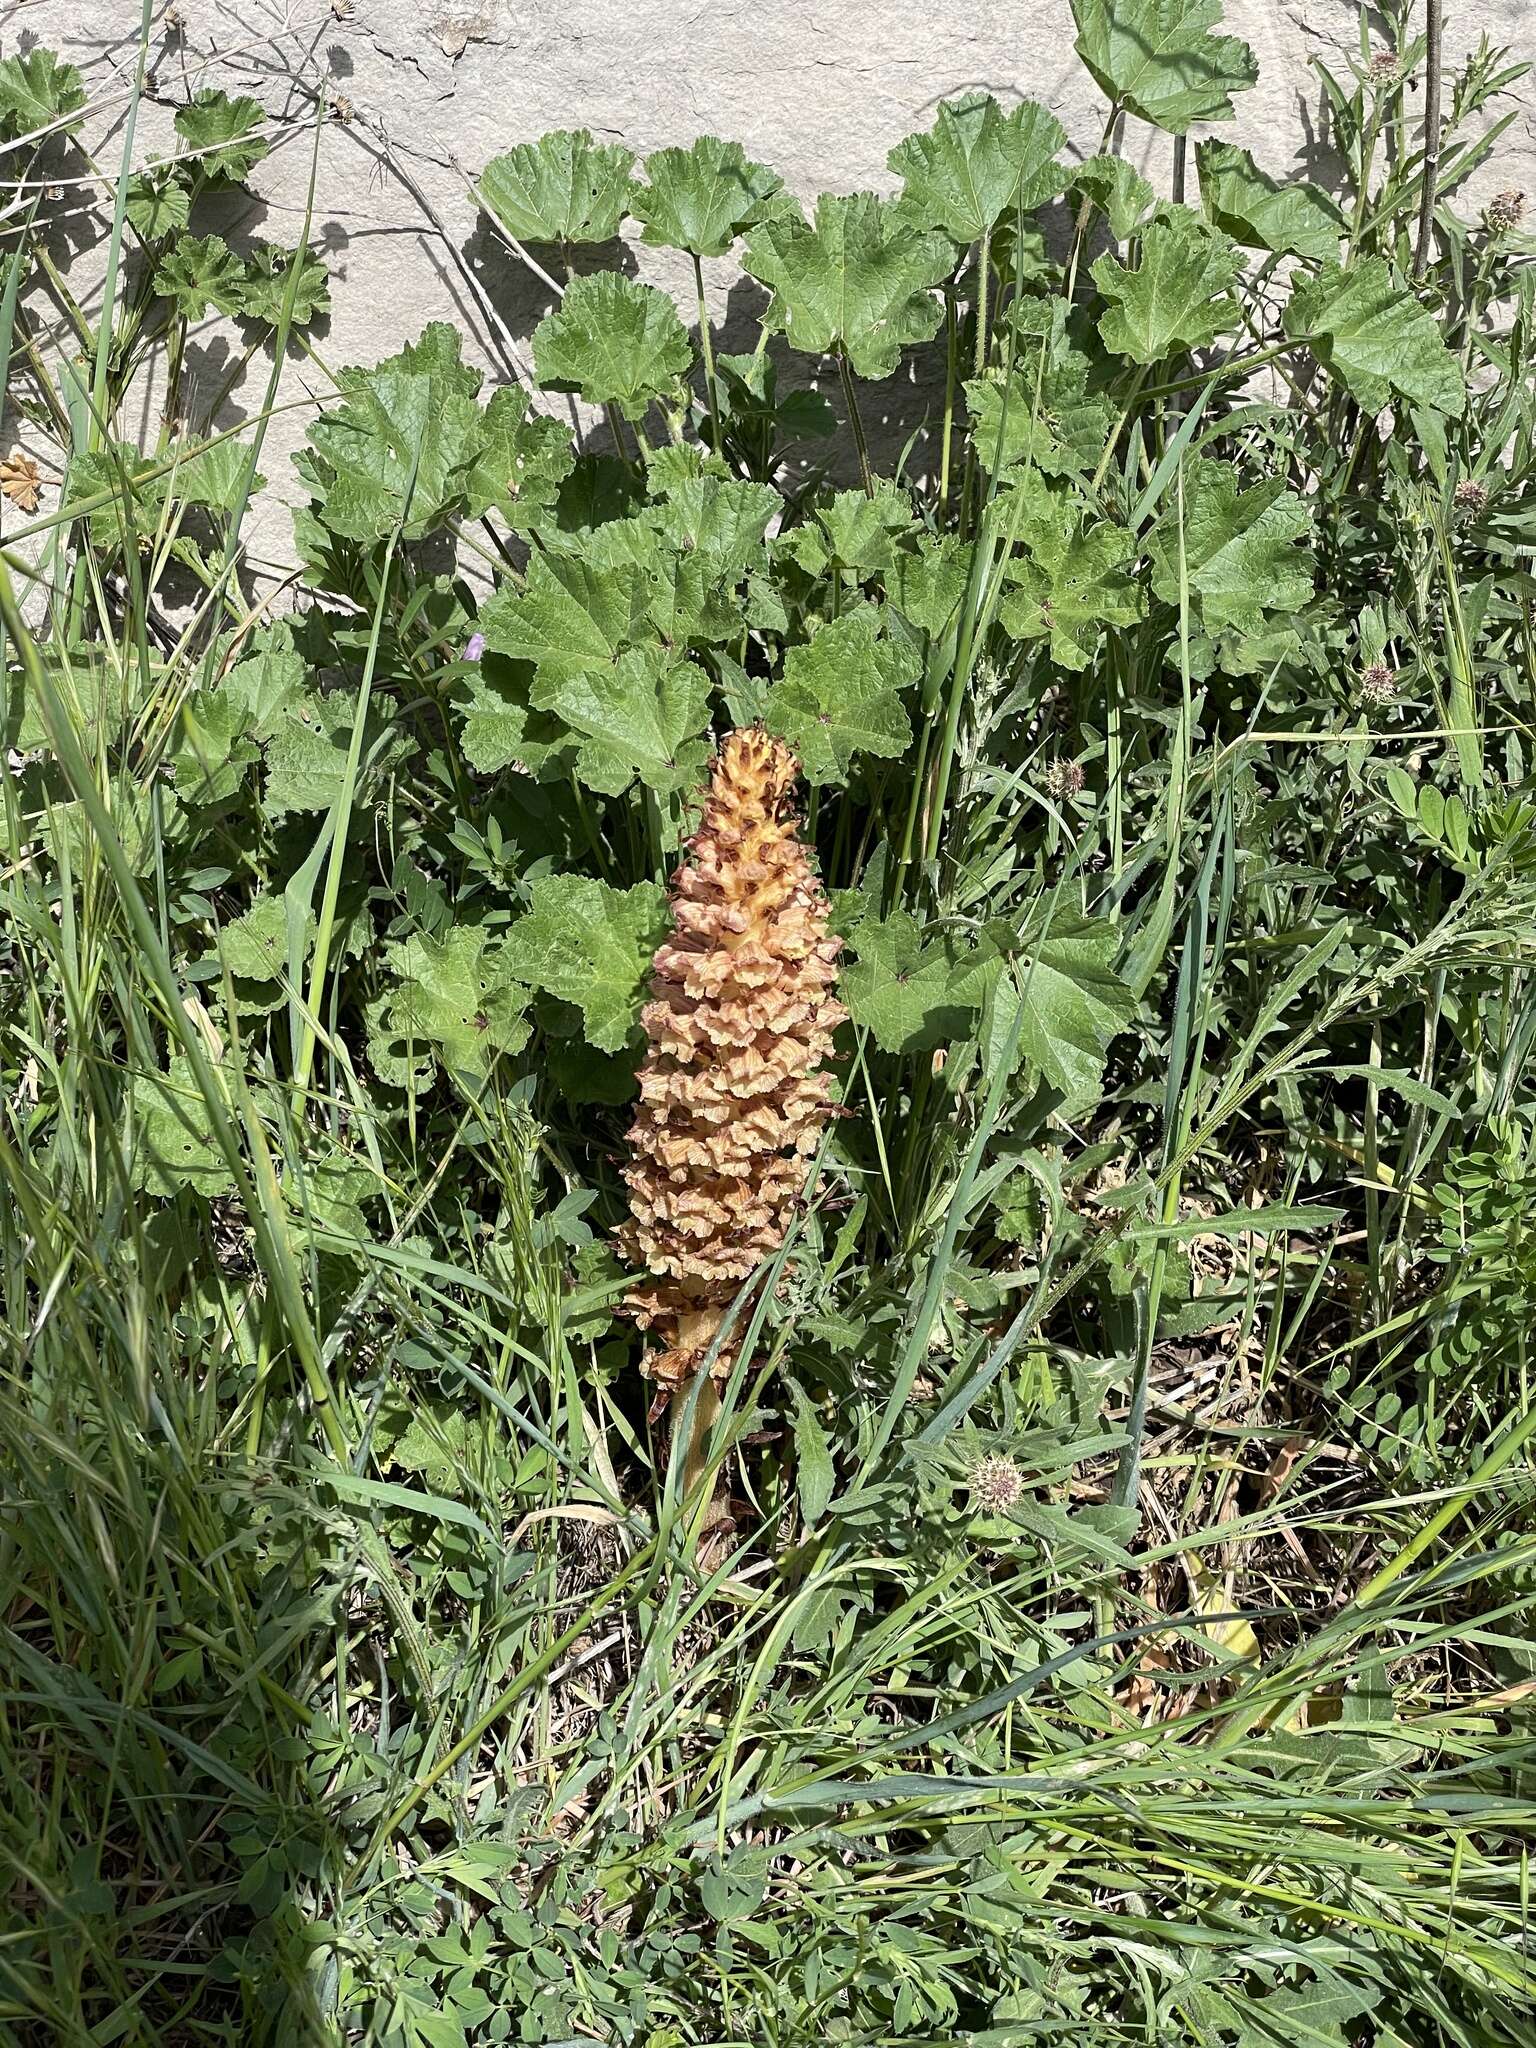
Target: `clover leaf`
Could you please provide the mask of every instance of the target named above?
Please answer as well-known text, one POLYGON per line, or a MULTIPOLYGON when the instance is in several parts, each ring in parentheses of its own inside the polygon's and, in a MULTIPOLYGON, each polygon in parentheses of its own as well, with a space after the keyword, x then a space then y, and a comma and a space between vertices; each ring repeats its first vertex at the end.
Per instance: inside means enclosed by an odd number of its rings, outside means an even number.
POLYGON ((914 229, 898 204, 865 192, 842 197, 824 194, 818 199, 814 223, 788 217, 762 221, 747 238, 744 268, 772 290, 773 300, 764 324, 784 333, 793 347, 812 354, 841 353, 860 376, 878 380, 895 373, 903 344, 928 340, 936 333, 943 311, 932 290, 954 268, 954 247, 942 234, 914 229))

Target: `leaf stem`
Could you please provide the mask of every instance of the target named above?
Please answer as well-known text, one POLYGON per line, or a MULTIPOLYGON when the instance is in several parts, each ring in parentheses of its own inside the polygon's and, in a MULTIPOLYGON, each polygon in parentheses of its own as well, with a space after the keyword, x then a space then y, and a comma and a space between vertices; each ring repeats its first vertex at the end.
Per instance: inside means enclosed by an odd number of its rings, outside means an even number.
POLYGON ((867 443, 853 380, 845 354, 839 349, 837 357, 841 381, 860 464, 863 487, 868 498, 873 499, 875 493, 867 443))

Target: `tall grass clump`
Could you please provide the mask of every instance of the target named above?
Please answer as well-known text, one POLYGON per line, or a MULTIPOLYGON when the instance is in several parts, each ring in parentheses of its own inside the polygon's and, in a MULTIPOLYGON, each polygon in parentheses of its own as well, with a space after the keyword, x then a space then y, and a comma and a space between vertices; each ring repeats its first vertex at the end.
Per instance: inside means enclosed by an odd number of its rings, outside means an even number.
POLYGON ((0 2029, 19 2044, 988 2043, 1517 2047, 1532 2005, 1536 906, 1533 290, 1524 198, 1497 171, 1524 65, 1484 43, 1458 68, 1407 4, 1362 16, 1358 61, 1316 70, 1337 185, 1271 176, 1237 140, 1255 61, 1206 0, 1072 0, 1077 53, 1105 98, 1102 147, 1077 158, 1049 108, 970 93, 890 150, 894 192, 800 199, 729 141, 633 154, 577 128, 507 145, 474 184, 485 225, 548 295, 521 379, 491 288, 463 261, 505 375, 486 379, 444 322, 373 366, 331 358, 316 168, 294 246, 246 241, 229 225, 283 125, 255 98, 189 80, 164 146, 146 147, 150 15, 110 106, 44 46, 0 60, 5 438, 0 575, 0 2029), (299 427, 280 577, 270 571, 275 423, 299 427), (196 373, 188 337, 216 319, 239 341, 224 389, 196 373), (752 323, 712 324, 728 260, 754 282, 752 323), (1151 132, 1171 202, 1129 162, 1151 132))

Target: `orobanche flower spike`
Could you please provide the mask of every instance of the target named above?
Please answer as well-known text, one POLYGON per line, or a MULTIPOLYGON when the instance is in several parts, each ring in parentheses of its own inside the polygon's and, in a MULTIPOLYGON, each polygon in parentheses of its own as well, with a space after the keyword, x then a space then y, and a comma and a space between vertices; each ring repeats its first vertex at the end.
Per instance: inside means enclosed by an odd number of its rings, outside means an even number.
MULTIPOLYGON (((648 1275, 626 1298, 626 1309, 656 1342, 643 1364, 664 1399, 697 1373, 742 1282, 784 1241, 831 1110, 831 1076, 823 1070, 835 1027, 847 1014, 833 993, 841 940, 828 931, 827 898, 798 833, 797 756, 759 727, 731 733, 714 761, 701 819, 670 885, 674 932, 655 954, 651 999, 641 1015, 649 1046, 639 1073, 640 1103, 628 1135, 631 1218, 618 1235, 625 1260, 648 1275)), ((727 1342, 713 1361, 713 1375, 725 1379, 735 1350, 727 1342)))

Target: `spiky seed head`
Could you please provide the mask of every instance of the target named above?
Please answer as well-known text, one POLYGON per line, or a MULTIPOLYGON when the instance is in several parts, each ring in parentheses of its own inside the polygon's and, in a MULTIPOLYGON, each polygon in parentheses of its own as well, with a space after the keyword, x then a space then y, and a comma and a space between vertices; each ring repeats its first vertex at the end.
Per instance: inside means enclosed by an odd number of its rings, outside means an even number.
POLYGON ((1400 82, 1403 76, 1402 56, 1393 48, 1385 47, 1372 52, 1366 70, 1367 81, 1380 88, 1387 88, 1400 82))
MULTIPOLYGON (((756 727, 730 734, 714 761, 699 824, 671 881, 673 932, 655 954, 650 1000, 641 1015, 649 1046, 639 1072, 640 1102, 628 1135, 630 1218, 617 1235, 622 1257, 646 1276, 626 1297, 627 1312, 660 1343, 643 1361, 646 1373, 669 1389, 683 1384, 699 1368, 739 1287, 785 1239, 832 1107, 831 1078, 825 1070, 835 1028, 847 1015, 834 993, 841 940, 828 930, 826 897, 798 833, 797 758, 782 742, 756 727)), ((729 1372, 734 1353, 726 1346, 714 1362, 718 1377, 729 1372)))
POLYGON ((1385 663, 1379 661, 1370 664, 1361 671, 1358 684, 1360 698, 1366 703, 1379 705, 1393 702, 1399 692, 1396 671, 1385 663))
POLYGON ((1484 214, 1485 227, 1491 236, 1498 237, 1511 233, 1521 225, 1525 207, 1525 194, 1518 189, 1510 188, 1497 193, 1487 204, 1484 214))
POLYGON ((1490 493, 1485 485, 1473 479, 1464 479, 1455 486, 1453 494, 1453 504, 1456 515, 1467 520, 1474 520, 1485 511, 1490 493))
POLYGON ((968 1484, 972 1504, 979 1512, 989 1515, 1006 1514, 1019 1502, 1025 1490, 1024 1476, 1012 1459, 1000 1454, 988 1454, 978 1461, 969 1474, 968 1484))
POLYGON ((1042 777, 1043 786, 1049 798, 1059 802, 1067 800, 1081 793, 1085 782, 1085 775, 1081 764, 1069 758, 1060 757, 1047 762, 1042 777))

